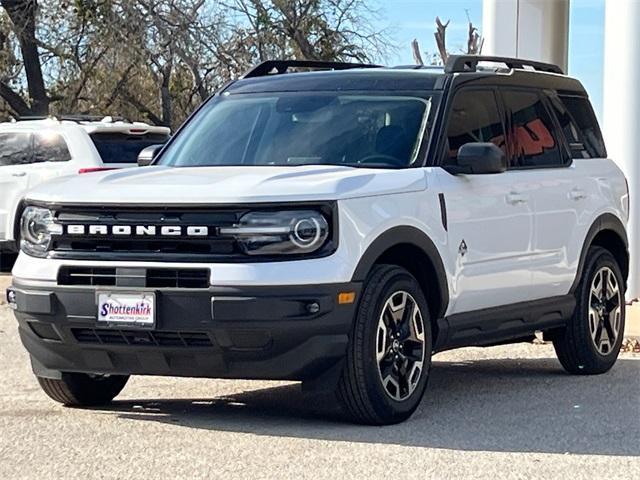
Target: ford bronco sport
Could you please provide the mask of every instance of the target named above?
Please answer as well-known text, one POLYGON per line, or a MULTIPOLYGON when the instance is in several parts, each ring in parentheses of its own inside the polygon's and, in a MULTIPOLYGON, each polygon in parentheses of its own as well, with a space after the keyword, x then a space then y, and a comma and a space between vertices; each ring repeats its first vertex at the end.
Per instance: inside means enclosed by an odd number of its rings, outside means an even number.
POLYGON ((426 388, 433 353, 462 346, 483 346, 532 340, 538 331, 552 341, 563 368, 572 374, 602 374, 614 365, 622 342, 629 257, 625 226, 629 213, 628 189, 623 174, 608 156, 584 86, 553 65, 498 57, 454 56, 440 69, 305 62, 266 62, 225 87, 202 105, 163 148, 142 152, 153 166, 58 180, 29 193, 22 206, 21 251, 8 295, 40 386, 54 400, 72 406, 108 403, 121 391, 130 375, 167 375, 222 378, 302 380, 313 389, 334 389, 348 415, 361 424, 389 424, 407 419, 417 407, 426 388))

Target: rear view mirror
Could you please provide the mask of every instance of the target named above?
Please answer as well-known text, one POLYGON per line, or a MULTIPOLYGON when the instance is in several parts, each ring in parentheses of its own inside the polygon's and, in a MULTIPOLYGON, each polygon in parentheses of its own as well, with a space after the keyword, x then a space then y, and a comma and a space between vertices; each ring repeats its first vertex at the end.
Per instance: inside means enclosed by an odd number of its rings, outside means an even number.
POLYGON ((506 172, 508 166, 505 153, 499 147, 492 143, 473 142, 462 145, 458 150, 457 159, 457 165, 452 165, 444 168, 452 174, 494 174, 506 172))
POLYGON ((137 162, 139 167, 147 166, 151 164, 156 157, 160 150, 164 146, 161 144, 157 144, 155 145, 151 145, 147 147, 140 151, 137 158, 137 162))

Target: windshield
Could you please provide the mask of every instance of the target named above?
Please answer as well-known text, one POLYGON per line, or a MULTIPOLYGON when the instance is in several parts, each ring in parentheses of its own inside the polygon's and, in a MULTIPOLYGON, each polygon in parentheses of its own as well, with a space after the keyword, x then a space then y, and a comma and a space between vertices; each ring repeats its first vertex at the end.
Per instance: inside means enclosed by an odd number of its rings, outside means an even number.
POLYGON ((172 142, 159 160, 158 164, 179 167, 204 166, 287 166, 317 164, 390 168, 408 167, 416 160, 419 146, 426 130, 426 119, 430 109, 431 99, 408 96, 333 94, 321 94, 304 92, 261 95, 240 95, 219 97, 204 107, 183 131, 172 142))

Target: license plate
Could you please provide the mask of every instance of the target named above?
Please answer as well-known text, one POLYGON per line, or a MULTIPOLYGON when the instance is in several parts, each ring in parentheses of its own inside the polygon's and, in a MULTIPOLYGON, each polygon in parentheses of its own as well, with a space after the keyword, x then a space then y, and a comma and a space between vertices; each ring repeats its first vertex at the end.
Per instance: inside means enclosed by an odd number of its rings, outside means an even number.
POLYGON ((145 328, 153 328, 155 324, 155 295, 151 292, 130 293, 110 292, 99 292, 97 296, 98 298, 98 323, 110 326, 125 326, 145 328))

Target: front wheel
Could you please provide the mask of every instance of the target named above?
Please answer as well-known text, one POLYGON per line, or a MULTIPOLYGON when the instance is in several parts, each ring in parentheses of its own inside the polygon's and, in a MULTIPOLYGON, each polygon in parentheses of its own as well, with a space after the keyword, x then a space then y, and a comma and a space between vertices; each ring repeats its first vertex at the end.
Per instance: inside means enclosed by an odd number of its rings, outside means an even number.
POLYGON ((390 265, 375 266, 365 284, 354 323, 345 365, 338 385, 338 397, 349 416, 358 423, 381 425, 398 423, 407 419, 417 409, 426 388, 431 362, 432 344, 429 311, 424 295, 416 279, 405 269, 390 265))
POLYGON ((569 373, 586 375, 604 373, 611 369, 616 361, 622 344, 625 322, 625 309, 624 280, 618 263, 608 250, 598 247, 593 247, 589 249, 583 275, 575 293, 577 303, 575 311, 566 328, 556 333, 553 342, 560 363, 569 373))
POLYGON ((17 257, 17 253, 0 251, 0 272, 7 273, 11 272, 14 263, 17 257))
POLYGON ((92 375, 80 373, 63 373, 61 379, 54 379, 37 377, 40 386, 47 395, 54 400, 67 406, 77 407, 90 406, 98 406, 108 404, 122 391, 128 380, 129 376, 112 375, 108 376, 104 375, 92 375))

